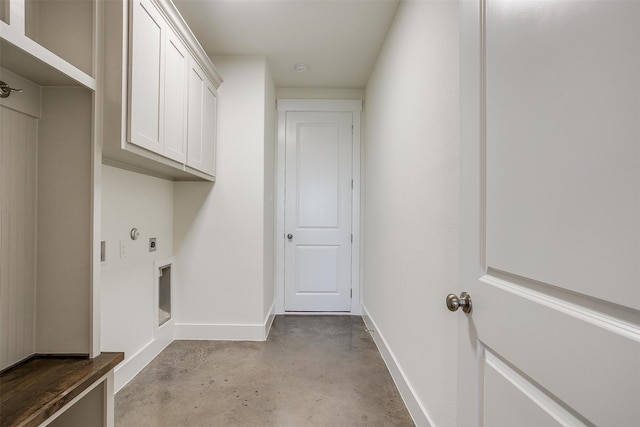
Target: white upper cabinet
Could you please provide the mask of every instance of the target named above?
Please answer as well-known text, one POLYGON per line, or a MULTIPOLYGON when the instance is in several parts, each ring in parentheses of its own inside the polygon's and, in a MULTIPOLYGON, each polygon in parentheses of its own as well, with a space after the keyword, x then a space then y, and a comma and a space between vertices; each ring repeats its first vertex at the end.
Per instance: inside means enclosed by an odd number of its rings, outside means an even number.
POLYGON ((188 132, 188 158, 187 165, 215 177, 215 165, 217 117, 217 96, 215 87, 206 76, 200 66, 193 59, 190 64, 189 73, 188 132))
POLYGON ((215 180, 216 113, 217 87, 223 82, 210 60, 170 0, 114 0, 105 3, 105 63, 111 65, 113 73, 105 77, 104 130, 103 163, 176 180, 215 180))
POLYGON ((137 145, 159 154, 163 152, 161 137, 161 126, 162 92, 161 87, 163 74, 162 65, 162 58, 166 27, 163 19, 159 12, 150 1, 133 0, 132 12, 130 68, 129 113, 129 141, 137 145))
POLYGON ((175 32, 171 29, 155 6, 148 0, 133 0, 132 11, 130 64, 129 117, 129 142, 181 163, 186 163, 186 109, 189 57, 187 49, 175 32))
POLYGON ((186 49, 180 39, 173 31, 169 30, 166 37, 163 91, 163 131, 164 155, 169 158, 182 163, 186 163, 187 153, 187 111, 189 56, 186 49))

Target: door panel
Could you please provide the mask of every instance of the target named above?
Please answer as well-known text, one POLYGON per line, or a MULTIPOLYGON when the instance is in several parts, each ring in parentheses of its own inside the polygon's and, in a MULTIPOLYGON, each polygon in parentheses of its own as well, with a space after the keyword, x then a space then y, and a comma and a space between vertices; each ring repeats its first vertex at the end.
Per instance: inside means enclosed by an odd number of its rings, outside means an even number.
MULTIPOLYGON (((549 295, 513 277, 499 278, 490 270, 477 284, 473 297, 475 306, 473 315, 478 330, 481 334, 481 345, 505 360, 508 365, 522 372, 531 382, 530 387, 544 390, 558 401, 570 407, 584 418, 598 425, 624 425, 625 411, 638 412, 636 407, 640 390, 640 345, 637 334, 623 321, 549 295)), ((485 399, 505 399, 500 396, 491 396, 487 389, 485 399)))
POLYGON ((297 158, 298 185, 297 190, 298 199, 297 208, 298 227, 307 228, 337 228, 340 210, 338 185, 339 175, 339 128, 334 126, 305 126, 300 128, 297 158))
POLYGON ((285 311, 349 311, 351 303, 351 230, 352 191, 351 187, 352 173, 352 113, 288 112, 286 118, 285 234, 292 234, 292 239, 285 239, 285 311))
POLYGON ((631 426, 640 418, 640 263, 640 29, 640 2, 522 1, 490 0, 463 2, 462 85, 462 209, 463 285, 473 298, 473 311, 461 321, 460 354, 460 407, 474 408, 473 416, 460 416, 460 425, 556 425, 594 425, 631 426))
POLYGON ((640 85, 640 25, 640 1, 549 2, 514 2, 490 0, 487 4, 486 23, 487 251, 487 266, 640 310, 640 286, 629 288, 628 283, 640 283, 640 236, 636 225, 640 216, 638 121, 640 85))
POLYGON ((296 266, 297 270, 296 277, 296 294, 326 294, 328 293, 337 294, 339 290, 337 287, 338 281, 339 255, 340 250, 339 246, 306 246, 296 245, 296 266))
POLYGON ((538 390, 530 385, 529 381, 512 369, 488 351, 485 354, 484 374, 483 378, 486 395, 484 406, 486 416, 485 425, 495 427, 511 427, 515 425, 522 427, 557 426, 570 424, 577 425, 581 424, 578 420, 538 390), (510 396, 508 406, 500 396, 510 396))

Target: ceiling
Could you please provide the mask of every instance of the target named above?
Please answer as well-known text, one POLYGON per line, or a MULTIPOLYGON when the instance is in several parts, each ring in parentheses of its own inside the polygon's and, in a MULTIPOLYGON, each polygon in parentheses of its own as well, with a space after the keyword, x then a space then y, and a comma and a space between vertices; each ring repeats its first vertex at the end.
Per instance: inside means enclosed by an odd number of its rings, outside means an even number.
POLYGON ((336 88, 364 88, 368 78, 395 14, 399 0, 172 0, 179 10, 209 56, 222 55, 251 54, 266 56, 277 87, 336 88), (308 72, 298 73, 293 67, 299 63, 307 64, 308 72))

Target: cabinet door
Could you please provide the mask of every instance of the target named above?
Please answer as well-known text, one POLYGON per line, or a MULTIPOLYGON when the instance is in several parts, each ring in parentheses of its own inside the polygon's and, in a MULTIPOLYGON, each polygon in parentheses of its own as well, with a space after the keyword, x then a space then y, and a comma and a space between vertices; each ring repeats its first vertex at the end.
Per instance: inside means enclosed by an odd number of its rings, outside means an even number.
POLYGON ((161 96, 161 84, 163 80, 162 59, 165 25, 161 16, 153 4, 146 0, 133 0, 132 5, 132 21, 130 31, 131 39, 130 43, 129 112, 128 140, 132 143, 162 155, 161 114, 162 101, 161 96))
POLYGON ((189 61, 190 57, 182 42, 172 30, 167 29, 166 34, 164 70, 164 81, 163 86, 164 90, 163 115, 163 132, 162 139, 164 156, 182 163, 186 163, 187 110, 187 92, 189 61))
POLYGON ((217 101, 216 90, 199 65, 192 58, 189 70, 188 130, 188 156, 187 165, 193 168, 211 175, 215 175, 216 126, 216 115, 217 101))

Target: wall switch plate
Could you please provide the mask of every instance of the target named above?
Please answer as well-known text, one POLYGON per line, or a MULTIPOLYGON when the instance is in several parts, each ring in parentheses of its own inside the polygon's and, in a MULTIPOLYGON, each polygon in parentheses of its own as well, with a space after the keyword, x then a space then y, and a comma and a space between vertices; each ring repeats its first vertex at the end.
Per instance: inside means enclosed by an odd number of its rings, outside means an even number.
POLYGON ((156 238, 154 237, 149 239, 149 252, 155 252, 157 248, 156 242, 156 238))

